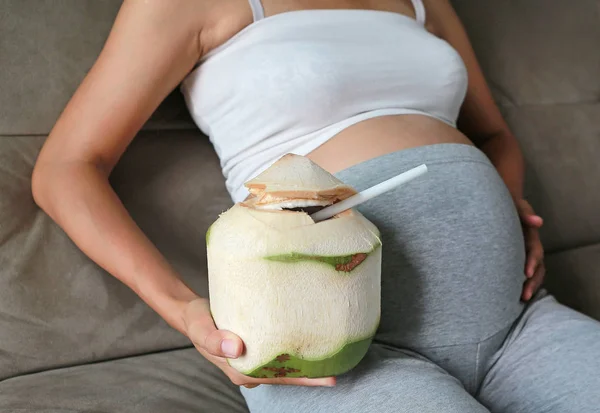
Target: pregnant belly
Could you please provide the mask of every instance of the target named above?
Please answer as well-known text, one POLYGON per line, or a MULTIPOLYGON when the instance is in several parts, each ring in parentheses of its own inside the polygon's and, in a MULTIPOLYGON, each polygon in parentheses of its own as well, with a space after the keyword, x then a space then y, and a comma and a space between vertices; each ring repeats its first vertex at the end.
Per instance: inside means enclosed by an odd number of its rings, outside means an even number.
MULTIPOLYGON (((521 311, 520 293, 524 279, 525 250, 520 222, 511 196, 495 168, 482 153, 471 145, 447 145, 421 144, 417 141, 413 148, 401 150, 388 146, 391 152, 355 165, 335 173, 338 178, 360 190, 367 188, 404 170, 425 162, 429 170, 424 178, 375 198, 359 206, 359 210, 380 229, 383 246, 382 277, 382 314, 377 339, 400 347, 418 348, 475 343, 490 337, 513 322, 521 311)), ((365 152, 370 150, 369 144, 360 146, 365 152)), ((368 143, 373 141, 370 135, 365 138, 368 143)), ((338 145, 340 151, 348 150, 342 145, 338 145)))
POLYGON ((441 143, 459 143, 472 145, 472 143, 466 136, 456 129, 436 119, 423 115, 407 114, 409 115, 396 115, 379 117, 366 120, 347 128, 307 155, 311 159, 329 172, 334 173, 373 158, 404 149, 441 143))

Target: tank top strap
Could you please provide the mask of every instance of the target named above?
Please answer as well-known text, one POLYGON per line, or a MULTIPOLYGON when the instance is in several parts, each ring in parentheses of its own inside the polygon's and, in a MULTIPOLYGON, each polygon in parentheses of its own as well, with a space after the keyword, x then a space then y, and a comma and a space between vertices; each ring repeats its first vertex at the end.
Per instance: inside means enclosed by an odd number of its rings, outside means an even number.
MULTIPOLYGON (((425 8, 423 2, 423 0, 411 0, 414 8, 415 9, 416 19, 419 23, 424 24, 425 24, 426 17, 425 8)), ((259 0, 254 0, 259 2, 261 1, 259 0)))
POLYGON ((253 16, 255 22, 264 18, 264 9, 261 0, 249 0, 250 6, 252 10, 253 16))

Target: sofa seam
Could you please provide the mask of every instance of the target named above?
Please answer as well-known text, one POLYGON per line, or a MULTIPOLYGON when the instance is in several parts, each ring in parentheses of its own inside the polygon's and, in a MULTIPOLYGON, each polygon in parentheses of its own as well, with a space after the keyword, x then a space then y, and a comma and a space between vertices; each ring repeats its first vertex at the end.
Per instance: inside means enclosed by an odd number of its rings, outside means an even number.
MULTIPOLYGON (((149 132, 175 131, 196 131, 202 133, 197 127, 189 126, 184 127, 177 127, 155 128, 143 128, 138 131, 138 133, 149 132)), ((31 138, 39 137, 43 137, 48 136, 50 132, 40 133, 6 133, 0 132, 0 138, 22 138, 33 137, 31 138)))
POLYGON ((6 381, 13 380, 29 376, 64 370, 75 368, 92 366, 100 364, 109 363, 118 361, 154 355, 158 354, 175 352, 192 349, 195 347, 191 345, 179 346, 171 348, 131 354, 98 360, 82 361, 71 363, 66 363, 58 366, 28 370, 10 375, 0 379, 0 384, 6 381))
POLYGON ((550 249, 546 251, 546 256, 557 255, 573 251, 580 250, 584 250, 590 248, 596 247, 600 247, 600 241, 594 241, 592 242, 586 242, 572 245, 572 246, 561 247, 561 248, 550 249))

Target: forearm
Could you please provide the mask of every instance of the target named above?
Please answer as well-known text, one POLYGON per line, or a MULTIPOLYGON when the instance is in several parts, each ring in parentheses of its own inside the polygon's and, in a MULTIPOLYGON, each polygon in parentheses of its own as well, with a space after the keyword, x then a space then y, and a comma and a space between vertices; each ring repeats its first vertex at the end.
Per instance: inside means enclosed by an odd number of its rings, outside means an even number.
POLYGON ((524 168, 522 152, 515 137, 508 132, 492 136, 484 141, 479 147, 488 157, 496 168, 509 190, 514 200, 520 200, 523 196, 524 168))
POLYGON ((127 285, 174 328, 182 332, 184 328, 180 316, 186 303, 198 296, 184 283, 162 255, 135 223, 111 187, 104 173, 91 164, 76 163, 71 165, 40 167, 34 180, 34 195, 38 203, 63 229, 81 250, 100 266, 127 285))

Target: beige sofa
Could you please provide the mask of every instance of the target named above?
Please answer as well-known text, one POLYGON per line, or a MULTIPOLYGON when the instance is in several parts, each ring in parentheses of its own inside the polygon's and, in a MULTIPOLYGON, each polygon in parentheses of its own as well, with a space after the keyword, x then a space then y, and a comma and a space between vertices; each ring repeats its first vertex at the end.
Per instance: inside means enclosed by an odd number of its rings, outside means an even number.
MULTIPOLYGON (((0 0, 0 412, 247 412, 239 390, 198 354, 184 337, 171 329, 129 290, 86 258, 54 223, 34 205, 30 192, 30 176, 38 151, 64 105, 97 56, 121 2, 114 0, 0 0)), ((549 1, 454 0, 455 7, 463 19, 499 105, 522 144, 527 162, 527 195, 537 211, 547 220, 542 233, 547 252, 548 286, 562 301, 600 319, 600 6, 597 0, 549 1)), ((162 105, 135 140, 110 179, 138 223, 188 281, 201 293, 206 295, 205 229, 230 203, 212 146, 189 119, 178 90, 162 105)))

